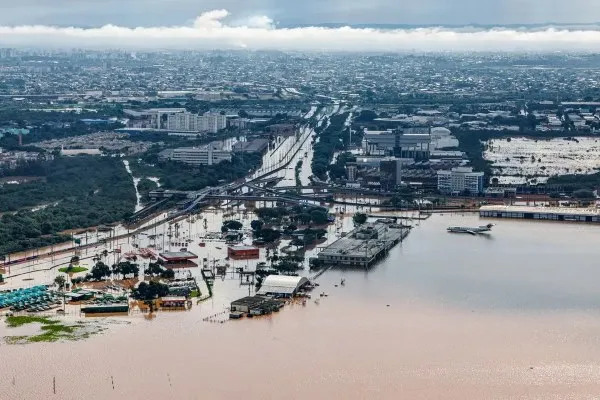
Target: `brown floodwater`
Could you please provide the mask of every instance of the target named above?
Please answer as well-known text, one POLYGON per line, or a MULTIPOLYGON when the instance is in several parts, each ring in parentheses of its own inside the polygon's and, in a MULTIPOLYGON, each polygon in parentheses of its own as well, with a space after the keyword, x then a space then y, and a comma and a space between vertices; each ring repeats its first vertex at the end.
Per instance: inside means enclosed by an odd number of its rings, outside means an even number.
POLYGON ((316 398, 321 399, 593 399, 600 393, 600 296, 597 286, 600 276, 598 263, 600 226, 500 220, 490 236, 455 235, 444 232, 448 225, 478 225, 486 222, 473 215, 443 215, 420 222, 405 242, 393 249, 388 258, 370 270, 330 270, 319 278, 320 289, 330 295, 315 303, 289 305, 270 317, 226 322, 225 305, 249 291, 235 279, 216 280, 214 298, 183 312, 158 313, 155 318, 128 317, 132 324, 115 326, 85 341, 19 346, 0 345, 0 399, 197 399, 282 399, 316 398), (345 277, 345 286, 335 286, 345 277))

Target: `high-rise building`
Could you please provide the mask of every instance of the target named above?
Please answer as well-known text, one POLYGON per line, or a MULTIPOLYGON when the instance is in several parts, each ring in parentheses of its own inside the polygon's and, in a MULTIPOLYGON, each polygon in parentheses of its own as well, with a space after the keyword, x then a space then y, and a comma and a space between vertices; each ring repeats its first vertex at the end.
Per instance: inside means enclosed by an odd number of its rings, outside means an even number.
POLYGON ((397 188, 401 183, 401 167, 402 165, 401 160, 396 159, 394 160, 384 160, 380 162, 380 181, 382 189, 391 191, 397 188))
POLYGON ((484 172, 474 172, 471 167, 456 167, 451 170, 437 171, 438 183, 437 188, 441 193, 448 194, 459 194, 463 192, 467 192, 471 194, 478 194, 483 192, 483 182, 484 172))
POLYGON ((206 113, 202 115, 193 114, 188 112, 183 113, 169 114, 167 118, 167 130, 186 132, 207 132, 216 133, 225 128, 227 123, 226 116, 219 113, 206 113))
POLYGON ((400 158, 411 158, 415 160, 425 160, 429 158, 431 141, 431 135, 428 128, 408 130, 398 129, 394 130, 390 129, 385 131, 371 131, 365 130, 364 134, 363 145, 367 154, 374 155, 387 155, 392 154, 400 158))
POLYGON ((352 182, 356 181, 357 169, 357 165, 354 163, 347 163, 346 166, 347 179, 352 182))

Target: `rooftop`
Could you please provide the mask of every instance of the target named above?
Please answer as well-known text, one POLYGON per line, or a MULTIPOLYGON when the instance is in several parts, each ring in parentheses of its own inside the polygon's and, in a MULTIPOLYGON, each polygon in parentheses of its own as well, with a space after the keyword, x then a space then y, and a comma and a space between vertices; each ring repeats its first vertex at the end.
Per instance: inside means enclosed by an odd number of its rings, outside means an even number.
POLYGON ((330 245, 319 254, 319 256, 333 256, 362 257, 371 258, 380 252, 385 241, 400 238, 402 231, 393 225, 381 222, 377 222, 364 225, 352 231, 346 236, 341 238, 330 245), (371 235, 370 239, 363 239, 356 236, 364 232, 365 237, 371 235))
POLYGON ((282 294, 291 294, 293 293, 305 284, 308 283, 308 279, 304 277, 296 276, 274 275, 268 275, 265 279, 258 293, 259 294, 267 294, 271 293, 282 294))
POLYGON ((490 205, 480 206, 480 211, 514 212, 519 213, 536 213, 559 214, 566 214, 586 216, 595 216, 600 215, 600 209, 596 208, 581 208, 559 207, 543 207, 521 206, 512 206, 490 205))
POLYGON ((266 300, 266 298, 261 296, 248 296, 234 301, 230 304, 234 305, 246 305, 250 307, 261 303, 266 300))
POLYGON ((241 245, 239 246, 229 246, 229 249, 236 251, 257 250, 258 250, 258 248, 254 246, 245 246, 241 245))
POLYGON ((188 259, 194 259, 198 256, 191 252, 187 251, 181 251, 179 252, 167 252, 159 253, 160 257, 166 260, 188 259))

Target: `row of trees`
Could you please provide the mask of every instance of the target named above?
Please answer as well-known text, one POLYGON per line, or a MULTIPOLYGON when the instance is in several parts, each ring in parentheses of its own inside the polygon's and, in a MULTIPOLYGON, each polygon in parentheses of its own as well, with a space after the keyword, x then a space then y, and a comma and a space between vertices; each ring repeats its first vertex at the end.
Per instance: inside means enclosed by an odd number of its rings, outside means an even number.
POLYGON ((110 266, 101 261, 98 261, 91 270, 91 273, 86 275, 86 280, 95 280, 97 281, 104 280, 112 276, 117 278, 121 277, 124 279, 136 277, 139 273, 139 266, 136 264, 129 261, 125 261, 114 264, 110 268, 110 266))
POLYGON ((349 135, 348 128, 344 125, 348 118, 349 113, 332 115, 329 121, 329 127, 325 123, 320 127, 315 128, 316 136, 319 140, 315 142, 313 159, 311 164, 313 175, 322 180, 326 180, 329 167, 332 158, 335 152, 343 149, 349 145, 349 135))
POLYGON ((134 175, 138 177, 156 177, 160 179, 161 185, 164 189, 185 190, 198 190, 208 186, 217 186, 223 182, 232 182, 247 175, 252 170, 256 169, 262 163, 262 158, 260 154, 246 154, 242 155, 234 155, 231 162, 225 161, 215 165, 185 166, 183 169, 182 164, 174 162, 169 162, 159 163, 157 157, 151 157, 145 160, 131 160, 130 164, 134 175))
POLYGON ((165 268, 160 264, 156 262, 154 263, 150 263, 147 269, 144 270, 145 275, 153 277, 159 277, 165 279, 173 279, 175 276, 174 270, 165 268))
POLYGON ((297 206, 290 208, 281 207, 269 208, 260 208, 256 210, 256 213, 261 220, 268 223, 280 223, 284 216, 292 222, 303 225, 308 225, 312 224, 317 225, 323 225, 329 223, 329 217, 328 213, 320 208, 308 206, 297 206))

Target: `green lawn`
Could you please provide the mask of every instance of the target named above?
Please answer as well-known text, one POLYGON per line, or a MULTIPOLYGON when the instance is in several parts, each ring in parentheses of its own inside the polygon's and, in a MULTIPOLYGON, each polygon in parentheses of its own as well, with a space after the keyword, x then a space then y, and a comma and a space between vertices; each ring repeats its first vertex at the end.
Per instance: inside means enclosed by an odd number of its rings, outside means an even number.
POLYGON ((64 267, 59 269, 59 272, 68 273, 77 273, 84 272, 88 270, 87 268, 78 266, 75 266, 70 269, 68 268, 70 267, 64 267))
POLYGON ((45 325, 52 325, 57 324, 60 322, 46 317, 32 316, 10 316, 6 318, 6 324, 10 327, 18 327, 26 324, 33 323, 39 323, 45 325))
POLYGON ((44 333, 28 337, 20 336, 8 337, 8 343, 16 344, 24 340, 31 342, 54 342, 60 339, 73 340, 77 338, 72 334, 79 328, 76 326, 69 326, 60 324, 59 321, 50 319, 45 317, 31 316, 10 316, 6 318, 6 322, 9 327, 17 327, 31 323, 39 323, 43 325, 41 329, 44 333))
POLYGON ((193 298, 200 297, 201 294, 199 290, 192 290, 190 294, 190 297, 193 298))

